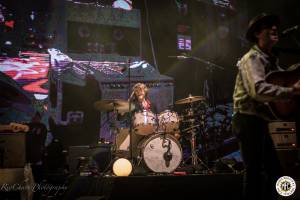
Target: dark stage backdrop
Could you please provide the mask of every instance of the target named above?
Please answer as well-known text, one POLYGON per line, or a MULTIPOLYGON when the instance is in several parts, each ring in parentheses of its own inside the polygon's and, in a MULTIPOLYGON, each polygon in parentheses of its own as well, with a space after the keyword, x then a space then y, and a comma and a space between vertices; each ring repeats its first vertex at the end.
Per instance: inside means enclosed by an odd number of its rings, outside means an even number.
POLYGON ((182 98, 187 97, 190 92, 193 95, 205 95, 208 86, 218 102, 230 101, 232 95, 234 79, 236 73, 234 65, 245 47, 244 41, 241 37, 243 24, 245 24, 245 4, 240 2, 230 1, 231 7, 224 7, 215 5, 209 1, 178 1, 166 0, 159 3, 152 1, 134 1, 134 6, 141 9, 142 23, 142 28, 143 56, 151 63, 155 64, 150 42, 149 32, 151 30, 154 52, 159 70, 175 79, 175 100, 182 98), (202 62, 192 59, 179 60, 171 56, 180 55, 183 53, 208 61, 221 66, 224 70, 212 68, 202 62), (178 44, 177 37, 182 34, 190 36, 191 40, 191 51, 187 50, 178 50, 178 44), (147 12, 149 17, 149 27, 147 24, 147 12))
MULTIPOLYGON (((236 71, 235 65, 239 57, 245 53, 250 45, 244 38, 248 20, 255 15, 262 12, 274 13, 280 15, 281 19, 281 30, 299 24, 299 18, 297 16, 299 5, 299 1, 295 0, 290 0, 287 4, 285 0, 279 0, 275 3, 270 0, 249 0, 245 1, 229 0, 218 1, 202 0, 167 0, 161 1, 141 0, 133 0, 133 8, 140 9, 141 13, 142 46, 141 53, 142 59, 154 65, 156 63, 161 73, 172 76, 175 80, 175 100, 181 98, 185 97, 190 93, 197 95, 203 95, 203 90, 206 80, 212 81, 215 89, 216 99, 222 101, 231 99, 236 71), (181 53, 186 53, 217 64, 225 68, 225 70, 213 70, 212 78, 208 76, 208 71, 205 64, 194 60, 178 60, 167 56, 178 55, 181 53), (191 51, 186 50, 182 51, 177 49, 177 39, 178 35, 188 35, 191 40, 191 51), (149 30, 151 31, 153 46, 153 50, 150 44, 149 30), (152 51, 152 49, 155 55, 156 61, 155 63, 152 51), (214 5, 214 2, 219 2, 219 5, 214 5)), ((47 27, 47 23, 60 8, 55 8, 56 2, 49 0, 42 2, 38 0, 3 0, 3 5, 7 7, 11 15, 7 20, 15 20, 14 30, 1 34, 1 43, 8 39, 12 42, 15 49, 19 49, 24 47, 25 37, 30 26, 34 26, 39 36, 45 35, 46 37, 55 36, 55 32, 61 31, 60 29, 47 32, 54 27, 47 27), (36 20, 32 24, 29 16, 32 10, 36 13, 36 20)), ((293 36, 282 39, 279 45, 284 47, 299 48, 300 31, 296 31, 293 36)), ((285 53, 280 53, 281 62, 280 63, 283 67, 299 62, 299 55, 289 55, 285 53)), ((137 52, 130 52, 134 54, 137 52)))
MULTIPOLYGON (((288 28, 292 27, 296 25, 300 25, 300 19, 298 13, 298 9, 300 5, 300 2, 296 0, 289 1, 289 3, 283 0, 277 0, 275 4, 270 0, 265 0, 261 1, 257 0, 248 0, 247 3, 248 12, 249 17, 254 16, 262 12, 265 12, 279 15, 281 22, 280 29, 278 30, 282 31, 288 28)), ((300 55, 299 51, 291 51, 294 49, 300 49, 300 31, 299 29, 293 32, 287 36, 283 38, 281 38, 277 46, 282 47, 289 51, 282 51, 279 53, 280 65, 285 68, 296 63, 300 63, 300 55)))
MULTIPOLYGON (((252 45, 246 41, 244 37, 248 22, 252 17, 262 12, 273 13, 280 15, 282 21, 280 30, 299 24, 299 19, 296 15, 299 2, 295 0, 287 2, 283 0, 276 1, 276 3, 270 0, 251 0, 244 1, 228 0, 229 6, 214 5, 212 2, 219 2, 204 0, 178 1, 168 0, 158 2, 148 0, 146 1, 133 1, 133 6, 141 10, 142 24, 142 55, 145 60, 152 64, 156 63, 161 73, 167 74, 175 79, 175 100, 186 97, 190 92, 194 95, 205 95, 203 90, 207 81, 211 81, 209 85, 216 97, 216 102, 231 101, 232 99, 233 87, 237 71, 235 66, 238 60, 249 48, 252 45), (191 36, 191 43, 192 51, 181 51, 177 49, 177 36, 179 31, 178 25, 185 25, 189 29, 184 33, 191 36), (215 69, 211 74, 204 63, 194 60, 179 60, 175 58, 171 58, 168 56, 180 55, 182 52, 206 60, 224 67, 224 70, 215 69), (149 35, 149 31, 151 31, 153 46, 156 62, 154 60, 149 35), (149 27, 147 23, 147 15, 149 19, 149 27)), ((282 39, 278 46, 293 48, 300 48, 300 31, 294 32, 294 39, 290 37, 282 39)), ((280 64, 284 67, 300 62, 300 56, 288 54, 281 52, 280 57, 281 61, 280 64)))

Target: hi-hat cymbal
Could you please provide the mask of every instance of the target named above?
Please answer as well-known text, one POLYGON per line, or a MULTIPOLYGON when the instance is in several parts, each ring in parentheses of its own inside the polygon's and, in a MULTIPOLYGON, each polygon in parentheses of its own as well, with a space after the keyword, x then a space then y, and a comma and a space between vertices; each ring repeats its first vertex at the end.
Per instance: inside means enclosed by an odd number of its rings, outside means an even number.
POLYGON ((189 95, 189 97, 182 99, 176 101, 175 104, 185 104, 194 102, 198 101, 202 101, 205 100, 205 97, 201 96, 193 96, 189 95))
MULTIPOLYGON (((129 102, 127 100, 113 99, 111 100, 100 100, 95 102, 94 105, 95 109, 101 111, 113 111, 114 109, 119 112, 129 112, 130 110, 129 106, 129 102)), ((131 103, 131 111, 134 110, 135 106, 131 103)))

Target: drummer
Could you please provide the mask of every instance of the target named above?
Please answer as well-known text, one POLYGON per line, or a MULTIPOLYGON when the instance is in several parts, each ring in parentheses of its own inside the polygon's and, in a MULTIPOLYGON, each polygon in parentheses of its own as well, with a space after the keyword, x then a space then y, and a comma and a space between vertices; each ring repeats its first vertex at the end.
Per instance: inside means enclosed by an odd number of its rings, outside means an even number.
MULTIPOLYGON (((134 105, 135 105, 135 109, 133 111, 134 113, 139 112, 146 111, 144 110, 153 112, 152 111, 154 107, 152 105, 148 97, 149 88, 144 84, 142 83, 136 83, 133 87, 132 89, 133 91, 132 95, 129 100, 131 100, 134 105)), ((145 138, 145 136, 136 134, 132 134, 132 139, 133 155, 134 157, 138 156, 138 150, 137 148, 140 141, 145 138)))
MULTIPOLYGON (((131 114, 132 124, 136 113, 145 111, 152 112, 153 107, 149 99, 148 98, 148 94, 149 90, 147 86, 145 84, 141 83, 136 83, 132 88, 132 93, 129 99, 128 100, 129 102, 130 100, 133 105, 134 109, 133 109, 131 114)), ((133 131, 132 138, 132 143, 133 157, 136 159, 139 153, 138 150, 138 145, 141 140, 145 138, 145 136, 137 134, 133 131)), ((129 122, 130 117, 129 113, 124 113, 120 112, 118 116, 118 120, 121 121, 125 121, 129 122)))
POLYGON ((145 84, 141 83, 138 83, 133 86, 133 95, 131 99, 131 101, 135 104, 135 108, 134 112, 140 112, 145 110, 148 111, 152 111, 153 113, 153 106, 151 106, 151 103, 148 97, 148 93, 149 89, 148 88, 145 84))
MULTIPOLYGON (((140 112, 146 110, 146 111, 150 111, 154 113, 157 113, 155 107, 151 105, 151 103, 148 97, 149 88, 144 84, 142 83, 138 83, 133 86, 133 95, 131 99, 131 101, 135 104, 135 108, 134 112, 140 112)), ((176 132, 173 133, 176 139, 179 139, 180 137, 180 133, 176 131, 176 132)))

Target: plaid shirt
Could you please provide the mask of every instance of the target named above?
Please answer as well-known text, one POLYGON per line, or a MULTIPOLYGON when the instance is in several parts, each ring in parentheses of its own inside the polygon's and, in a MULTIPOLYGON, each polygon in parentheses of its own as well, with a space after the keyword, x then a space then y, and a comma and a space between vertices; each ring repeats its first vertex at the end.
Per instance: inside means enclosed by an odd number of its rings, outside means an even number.
POLYGON ((242 59, 238 61, 237 66, 239 70, 237 75, 236 80, 233 97, 234 113, 240 113, 254 115, 261 117, 267 120, 271 120, 275 118, 271 113, 269 108, 267 102, 275 100, 283 99, 292 96, 292 88, 284 87, 279 86, 267 83, 265 79, 266 75, 273 71, 283 70, 278 66, 278 60, 273 56, 268 55, 259 49, 257 45, 254 45, 242 58, 242 59))

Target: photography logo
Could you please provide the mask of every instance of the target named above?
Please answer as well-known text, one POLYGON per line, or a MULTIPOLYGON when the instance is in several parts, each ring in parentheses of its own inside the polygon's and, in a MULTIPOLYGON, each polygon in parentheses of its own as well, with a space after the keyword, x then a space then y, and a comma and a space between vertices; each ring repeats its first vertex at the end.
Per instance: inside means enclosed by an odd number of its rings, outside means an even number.
POLYGON ((296 184, 294 180, 291 177, 287 176, 283 176, 279 178, 276 183, 276 189, 278 193, 282 196, 286 196, 284 197, 290 196, 295 192, 296 188, 296 184))

